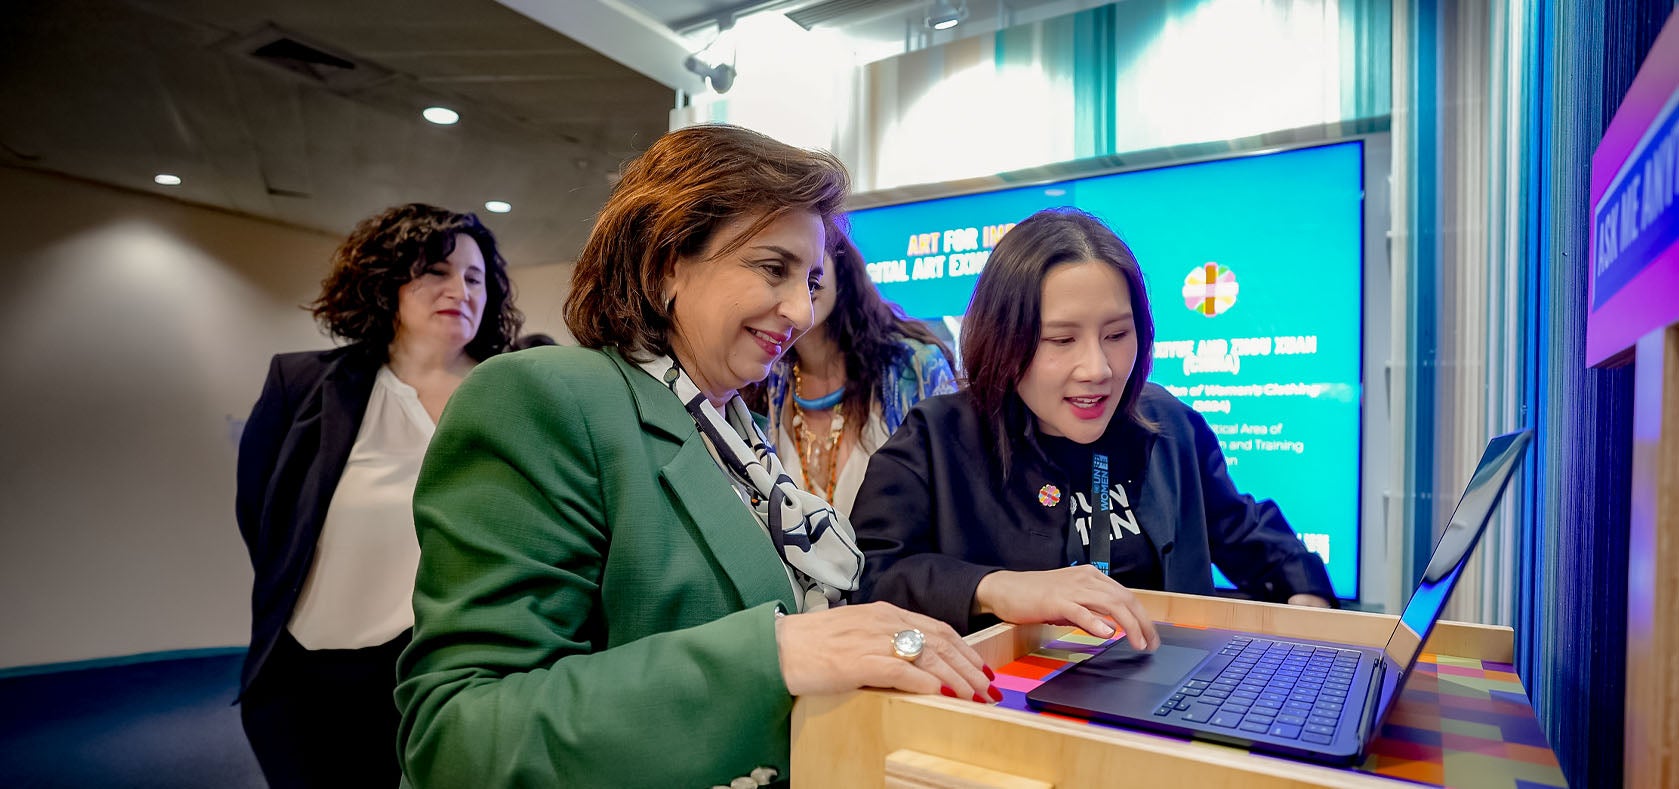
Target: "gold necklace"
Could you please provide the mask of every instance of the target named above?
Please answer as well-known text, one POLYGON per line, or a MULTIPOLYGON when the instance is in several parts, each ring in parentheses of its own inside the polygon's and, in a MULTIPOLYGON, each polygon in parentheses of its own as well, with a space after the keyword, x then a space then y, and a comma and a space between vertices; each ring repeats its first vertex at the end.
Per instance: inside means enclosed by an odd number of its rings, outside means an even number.
MULTIPOLYGON (((804 411, 796 397, 791 399, 793 414, 793 435, 796 451, 800 459, 807 485, 816 485, 819 478, 826 476, 826 486, 818 491, 831 503, 836 484, 838 467, 837 457, 844 426, 842 411, 844 405, 835 405, 832 411, 831 425, 825 442, 821 441, 809 427, 804 411)), ((794 389, 793 394, 798 395, 803 386, 799 366, 796 362, 793 366, 794 389)))

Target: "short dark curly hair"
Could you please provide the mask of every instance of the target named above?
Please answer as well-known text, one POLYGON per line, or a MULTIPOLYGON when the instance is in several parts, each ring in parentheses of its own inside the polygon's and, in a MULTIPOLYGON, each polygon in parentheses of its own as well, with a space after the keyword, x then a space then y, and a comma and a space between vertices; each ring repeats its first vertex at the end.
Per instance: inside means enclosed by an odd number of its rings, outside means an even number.
POLYGON ((467 235, 477 243, 486 265, 487 301, 478 332, 464 349, 473 358, 481 361, 509 349, 523 325, 523 314, 514 306, 511 284, 494 236, 473 213, 457 213, 428 204, 414 203, 390 208, 359 223, 334 253, 331 271, 322 283, 321 295, 306 307, 329 334, 363 346, 383 358, 394 339, 398 317, 399 289, 423 273, 428 266, 451 255, 458 235, 467 235))

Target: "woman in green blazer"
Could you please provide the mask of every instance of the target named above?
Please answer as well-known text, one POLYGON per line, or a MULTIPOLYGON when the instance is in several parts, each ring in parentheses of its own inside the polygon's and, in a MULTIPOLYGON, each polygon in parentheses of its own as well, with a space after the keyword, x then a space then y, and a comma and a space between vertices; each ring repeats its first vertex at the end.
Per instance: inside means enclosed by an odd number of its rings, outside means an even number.
POLYGON ((946 624, 884 604, 839 606, 857 584, 862 562, 849 523, 820 498, 795 487, 758 431, 735 390, 758 380, 812 321, 811 292, 821 284, 825 233, 845 198, 846 176, 838 161, 732 126, 700 126, 669 133, 626 168, 579 259, 566 309, 567 324, 584 348, 540 348, 489 360, 458 389, 433 438, 414 497, 420 546, 413 641, 399 662, 400 751, 407 780, 415 786, 710 786, 786 779, 793 696, 875 686, 985 700, 1000 697, 983 662, 946 624))

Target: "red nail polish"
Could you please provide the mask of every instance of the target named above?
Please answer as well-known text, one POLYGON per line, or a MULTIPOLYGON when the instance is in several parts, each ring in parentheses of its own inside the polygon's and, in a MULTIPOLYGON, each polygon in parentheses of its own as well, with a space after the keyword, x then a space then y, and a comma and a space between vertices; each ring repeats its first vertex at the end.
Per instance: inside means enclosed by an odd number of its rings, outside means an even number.
POLYGON ((940 691, 941 695, 951 698, 956 698, 957 696, 955 691, 951 688, 947 686, 941 686, 940 691))
POLYGON ((986 703, 986 699, 982 696, 976 693, 973 697, 974 702, 983 704, 986 703))
POLYGON ((982 670, 986 677, 990 680, 995 680, 995 675, 992 669, 988 666, 982 666, 982 670))
POLYGON ((1003 695, 1001 691, 993 685, 988 687, 987 693, 989 694, 993 701, 1001 702, 1003 699, 1003 695))

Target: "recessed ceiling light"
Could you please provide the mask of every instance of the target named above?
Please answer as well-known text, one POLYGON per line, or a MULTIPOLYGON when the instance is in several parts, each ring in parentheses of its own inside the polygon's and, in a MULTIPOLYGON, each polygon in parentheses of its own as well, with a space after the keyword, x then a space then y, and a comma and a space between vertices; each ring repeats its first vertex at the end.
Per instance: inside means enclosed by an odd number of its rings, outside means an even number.
POLYGON ((485 209, 494 213, 507 213, 511 211, 512 207, 509 202, 491 200, 493 201, 487 201, 484 205, 485 209))
POLYGON ((941 31, 953 28, 960 24, 969 15, 965 0, 935 0, 928 8, 924 22, 928 28, 941 31))
POLYGON ((154 182, 160 185, 171 186, 182 184, 182 179, 178 176, 171 174, 158 174, 154 176, 154 182))
POLYGON ((1044 191, 1045 196, 1058 197, 1066 195, 1066 190, 1061 188, 1049 188, 1044 191))
POLYGON ((423 110, 422 114, 425 119, 437 125, 452 125, 458 122, 459 114, 451 109, 434 105, 423 110))

